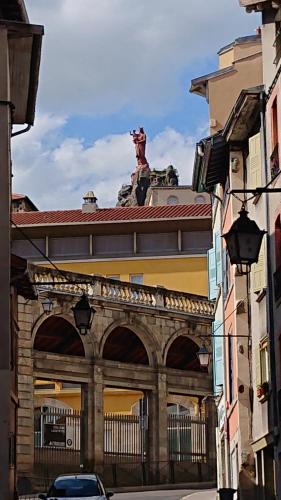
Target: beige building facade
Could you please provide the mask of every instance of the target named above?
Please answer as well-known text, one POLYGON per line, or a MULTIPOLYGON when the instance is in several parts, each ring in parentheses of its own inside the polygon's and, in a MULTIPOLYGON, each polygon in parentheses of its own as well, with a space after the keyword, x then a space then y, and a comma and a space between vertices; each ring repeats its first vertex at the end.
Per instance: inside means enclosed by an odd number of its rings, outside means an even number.
POLYGON ((210 327, 214 308, 206 298, 193 295, 108 280, 66 272, 63 277, 59 272, 32 266, 30 272, 39 294, 39 301, 28 301, 19 297, 18 342, 18 397, 19 401, 17 439, 19 448, 18 465, 18 478, 28 478, 31 490, 34 486, 44 488, 52 475, 78 468, 82 464, 86 469, 99 471, 108 484, 114 484, 113 469, 119 471, 118 482, 139 481, 144 467, 148 484, 161 480, 168 483, 171 479, 170 461, 172 456, 174 479, 180 483, 182 474, 208 481, 214 480, 214 413, 212 400, 207 397, 212 394, 212 375, 201 369, 196 354, 203 341, 210 346, 210 327), (114 440, 114 417, 106 417, 104 391, 112 389, 136 391, 144 395, 146 410, 138 420, 133 416, 119 417, 119 425, 137 425, 139 438, 140 427, 146 437, 144 447, 132 455, 125 447, 126 438, 114 440), (73 444, 73 435, 62 445, 58 436, 68 417, 68 433, 73 419, 82 418, 77 412, 70 412, 67 404, 52 399, 48 401, 48 392, 38 400, 38 386, 34 387, 35 380, 43 380, 47 383, 75 384, 81 388, 81 407, 83 416, 73 444), (194 410, 180 422, 188 423, 188 451, 179 459, 180 450, 174 452, 174 419, 168 415, 167 406, 176 404, 183 405, 187 398, 194 410), (80 297, 81 290, 85 290, 96 313, 89 333, 83 337, 76 329, 71 309, 80 297), (43 313, 41 301, 48 296, 53 302, 52 313, 43 313), (49 434, 55 432, 57 443, 46 442, 47 429, 49 434), (138 475, 132 477, 127 473, 134 465, 138 475), (46 427, 42 436, 42 421, 46 427), (44 415, 46 411, 49 416, 47 421, 44 415), (43 483, 37 480, 44 477, 43 483), (37 420, 38 410, 41 417, 37 420))

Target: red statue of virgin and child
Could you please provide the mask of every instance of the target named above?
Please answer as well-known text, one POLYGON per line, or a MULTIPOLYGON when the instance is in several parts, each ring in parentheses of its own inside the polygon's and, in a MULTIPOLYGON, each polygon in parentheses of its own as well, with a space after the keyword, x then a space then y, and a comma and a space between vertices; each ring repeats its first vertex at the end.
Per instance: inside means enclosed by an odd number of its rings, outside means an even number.
POLYGON ((136 132, 135 128, 130 134, 133 138, 133 142, 135 146, 137 162, 137 170, 142 169, 149 169, 149 165, 145 156, 146 140, 146 135, 143 127, 140 127, 138 132, 136 132))

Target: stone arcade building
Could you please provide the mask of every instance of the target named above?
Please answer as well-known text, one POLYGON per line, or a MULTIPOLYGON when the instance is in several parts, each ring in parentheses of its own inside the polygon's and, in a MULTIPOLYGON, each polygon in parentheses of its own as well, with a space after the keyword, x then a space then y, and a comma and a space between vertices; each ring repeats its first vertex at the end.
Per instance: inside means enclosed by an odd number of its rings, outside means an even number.
MULTIPOLYGON (((210 338, 213 306, 205 297, 85 275, 57 271, 30 265, 30 271, 39 295, 38 302, 19 298, 18 367, 18 397, 19 401, 17 435, 19 484, 30 481, 43 489, 54 474, 78 469, 81 463, 85 469, 96 469, 108 485, 112 485, 209 480, 214 480, 215 445, 214 440, 214 413, 212 395, 212 376, 200 368, 196 353, 203 341, 211 349, 210 338), (54 443, 38 442, 34 428, 35 413, 34 384, 36 379, 81 384, 81 413, 79 417, 79 445, 71 449, 54 443), (105 425, 109 425, 104 410, 104 391, 106 387, 140 390, 144 393, 145 409, 143 415, 135 417, 135 441, 141 439, 141 446, 127 446, 130 417, 120 435, 120 427, 125 421, 119 421, 119 437, 111 440, 110 449, 105 444, 105 425), (80 297, 82 290, 86 291, 92 305, 96 311, 90 332, 81 337, 75 327, 71 309, 80 297), (196 401, 197 411, 193 417, 187 416, 178 421, 167 414, 167 399, 170 394, 189 397, 196 401), (47 296, 53 301, 53 310, 48 314, 43 312, 41 299, 47 296), (184 451, 171 449, 176 435, 181 435, 181 446, 184 451)), ((55 432, 60 433, 67 420, 78 416, 61 413, 56 420, 49 413, 47 425, 55 425, 55 432)))

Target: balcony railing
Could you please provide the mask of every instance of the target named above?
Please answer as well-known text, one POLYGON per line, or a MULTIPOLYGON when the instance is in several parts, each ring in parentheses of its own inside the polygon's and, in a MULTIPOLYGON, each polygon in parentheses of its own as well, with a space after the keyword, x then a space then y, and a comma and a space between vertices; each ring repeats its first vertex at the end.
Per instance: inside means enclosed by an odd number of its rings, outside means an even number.
POLYGON ((169 290, 163 287, 139 285, 96 276, 82 275, 69 272, 63 272, 63 274, 55 270, 44 269, 37 266, 30 265, 30 271, 33 277, 33 282, 39 291, 53 291, 80 296, 83 290, 91 298, 100 299, 108 301, 147 307, 154 309, 159 309, 192 315, 198 315, 211 319, 214 313, 214 306, 207 298, 203 296, 169 290))
POLYGON ((281 265, 280 265, 275 272, 273 277, 274 279, 274 284, 275 300, 278 301, 281 297, 281 265))
POLYGON ((277 143, 270 157, 271 178, 273 180, 280 171, 279 151, 279 147, 278 143, 277 143))

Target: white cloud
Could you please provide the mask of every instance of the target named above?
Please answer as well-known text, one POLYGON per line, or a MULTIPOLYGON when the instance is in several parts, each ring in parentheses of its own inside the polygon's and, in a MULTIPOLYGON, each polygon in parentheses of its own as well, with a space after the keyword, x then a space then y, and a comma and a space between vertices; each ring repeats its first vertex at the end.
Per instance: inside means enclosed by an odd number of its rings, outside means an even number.
POLYGON ((247 34, 253 34, 253 28, 259 19, 253 15, 249 16, 239 7, 238 0, 76 0, 25 0, 31 22, 45 24, 45 35, 43 41, 43 54, 40 78, 40 103, 45 111, 70 115, 79 113, 100 114, 111 114, 127 107, 138 113, 148 115, 165 113, 174 108, 190 82, 181 83, 182 74, 191 63, 214 55, 221 45, 231 42, 235 37, 247 34))
MULTIPOLYGON (((74 138, 64 138, 60 141, 61 129, 65 122, 65 118, 57 116, 38 114, 36 127, 27 134, 16 137, 12 140, 13 172, 13 191, 27 194, 41 210, 46 209, 50 210, 66 208, 77 208, 81 206, 83 194, 90 189, 94 190, 100 206, 115 206, 117 199, 117 193, 123 183, 129 183, 131 174, 135 167, 135 153, 133 144, 129 134, 110 135, 97 140, 91 145, 86 145, 82 139, 74 138)), ((151 168, 161 169, 172 163, 178 170, 181 183, 190 183, 194 153, 194 138, 184 136, 175 130, 167 128, 147 143, 147 156, 151 168)))

